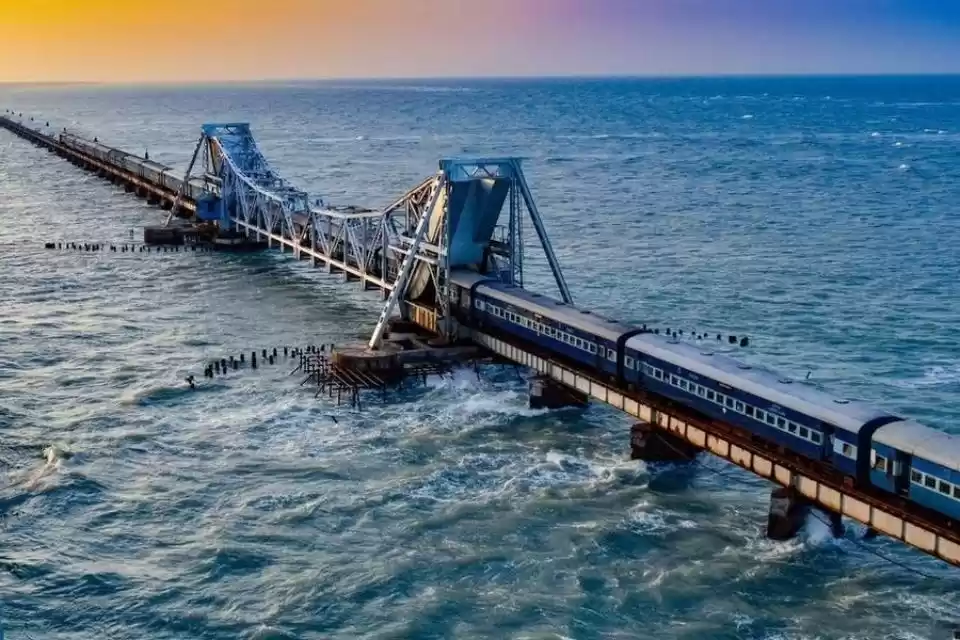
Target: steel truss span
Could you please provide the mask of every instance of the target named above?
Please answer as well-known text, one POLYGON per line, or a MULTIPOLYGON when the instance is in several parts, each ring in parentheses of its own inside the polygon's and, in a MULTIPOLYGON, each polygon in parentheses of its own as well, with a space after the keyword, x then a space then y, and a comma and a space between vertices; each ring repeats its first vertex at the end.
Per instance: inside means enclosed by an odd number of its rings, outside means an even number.
MULTIPOLYGON (((449 339, 457 333, 449 311, 451 268, 466 268, 492 274, 504 282, 523 286, 523 221, 529 218, 552 272, 562 300, 573 302, 518 158, 472 158, 440 160, 438 171, 380 210, 355 207, 336 207, 288 183, 266 160, 247 123, 205 124, 183 181, 188 184, 195 167, 201 166, 212 197, 218 201, 215 208, 198 207, 197 218, 202 222, 216 223, 224 233, 236 232, 293 253, 297 259, 309 259, 349 278, 359 280, 364 288, 379 288, 386 301, 368 346, 373 350, 379 348, 389 318, 397 312, 407 317, 412 302, 436 312, 436 332, 449 339), (509 212, 506 225, 499 224, 503 210, 509 212)), ((179 192, 167 223, 173 219, 181 196, 179 192)))

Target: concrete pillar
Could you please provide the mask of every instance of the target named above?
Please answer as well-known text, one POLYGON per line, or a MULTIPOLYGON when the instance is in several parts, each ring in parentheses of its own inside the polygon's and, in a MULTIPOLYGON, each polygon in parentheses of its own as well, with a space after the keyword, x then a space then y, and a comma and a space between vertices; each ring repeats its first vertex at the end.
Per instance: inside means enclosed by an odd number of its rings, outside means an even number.
POLYGON ((775 488, 771 493, 771 498, 767 529, 767 537, 773 540, 784 541, 794 538, 802 527, 809 508, 809 503, 792 488, 775 488))
POLYGON ((836 512, 829 512, 829 518, 832 535, 837 538, 843 537, 845 530, 841 514, 836 512))
POLYGON ((586 406, 588 399, 586 394, 569 388, 545 376, 536 376, 530 379, 530 395, 529 406, 533 409, 555 409, 574 406, 579 407, 586 406))
POLYGON ((701 449, 676 435, 644 421, 633 425, 631 429, 631 459, 652 462, 678 462, 693 461, 701 449))

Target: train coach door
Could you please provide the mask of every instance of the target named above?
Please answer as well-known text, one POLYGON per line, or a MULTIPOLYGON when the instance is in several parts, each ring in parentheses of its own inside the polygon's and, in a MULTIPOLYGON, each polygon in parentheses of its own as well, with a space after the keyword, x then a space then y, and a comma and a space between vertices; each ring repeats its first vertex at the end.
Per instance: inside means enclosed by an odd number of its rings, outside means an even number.
POLYGON ((820 421, 819 426, 821 433, 821 450, 820 454, 821 460, 831 461, 832 460, 835 444, 835 436, 833 426, 825 422, 820 421))
POLYGON ((894 482, 895 490, 899 495, 905 496, 909 496, 911 469, 912 471, 912 455, 898 450, 896 450, 893 465, 894 482))

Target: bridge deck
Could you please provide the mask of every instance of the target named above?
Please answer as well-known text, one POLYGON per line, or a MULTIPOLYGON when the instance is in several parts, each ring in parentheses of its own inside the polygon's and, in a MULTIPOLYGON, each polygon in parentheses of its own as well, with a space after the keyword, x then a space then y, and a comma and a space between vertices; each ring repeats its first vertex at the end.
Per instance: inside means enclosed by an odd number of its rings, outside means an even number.
MULTIPOLYGON (((221 221, 284 250, 290 249, 296 259, 308 259, 386 293, 393 290, 400 262, 417 250, 412 238, 416 220, 430 219, 427 206, 441 208, 433 178, 429 178, 388 207, 378 211, 310 205, 307 194, 287 185, 270 169, 252 141, 247 125, 206 125, 203 134, 224 133, 223 141, 212 137, 210 155, 219 160, 223 179, 221 221), (390 216, 404 207, 406 218, 398 223, 390 216), (236 172, 248 167, 251 176, 236 172)), ((471 340, 488 350, 678 436, 761 477, 792 488, 824 508, 849 517, 949 563, 960 566, 960 524, 931 518, 930 514, 896 503, 894 499, 858 490, 811 462, 784 454, 774 446, 764 447, 738 436, 739 428, 710 421, 668 399, 627 393, 591 376, 552 354, 540 352, 513 336, 505 337, 468 329, 471 340)), ((479 160, 472 162, 456 161, 447 165, 456 186, 448 191, 462 211, 472 212, 457 251, 473 256, 478 246, 473 233, 482 228, 488 237, 496 220, 492 206, 510 202, 512 217, 515 195, 505 194, 520 180, 524 199, 531 199, 515 160, 479 160)), ((3 116, 0 125, 13 133, 162 204, 180 196, 164 186, 59 143, 57 139, 3 116)), ((406 302, 412 321, 436 333, 440 308, 406 302)), ((352 385, 373 384, 338 374, 328 384, 352 385)), ((451 255, 431 244, 435 262, 451 255)), ((436 243, 438 225, 423 234, 436 243)), ((561 277, 557 277, 564 300, 570 301, 561 277)), ((186 197, 185 206, 195 213, 197 203, 186 197)), ((428 265, 431 258, 417 254, 417 259, 428 265)), ((544 241, 542 227, 536 230, 544 241)), ((443 282, 435 282, 439 293, 443 282)))

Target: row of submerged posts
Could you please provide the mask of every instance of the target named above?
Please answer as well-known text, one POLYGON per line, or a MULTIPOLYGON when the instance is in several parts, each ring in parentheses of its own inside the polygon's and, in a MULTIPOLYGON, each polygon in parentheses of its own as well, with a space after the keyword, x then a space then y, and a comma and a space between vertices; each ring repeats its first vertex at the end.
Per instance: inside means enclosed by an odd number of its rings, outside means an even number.
MULTIPOLYGON (((204 368, 203 378, 211 380, 245 369, 256 370, 264 366, 293 361, 297 363, 289 375, 300 373, 305 376, 299 386, 310 383, 316 386, 315 398, 325 393, 339 405, 346 401, 353 407, 360 408, 362 391, 379 391, 385 396, 390 389, 402 388, 405 382, 425 383, 429 375, 445 375, 451 371, 451 366, 437 363, 403 367, 400 371, 394 371, 389 375, 372 370, 363 371, 337 362, 334 343, 300 347, 276 347, 243 353, 210 361, 204 368)), ((191 374, 185 380, 191 389, 196 389, 198 380, 191 374)))
MULTIPOLYGON (((666 327, 662 332, 664 336, 675 339, 689 337, 699 341, 711 339, 711 334, 705 332, 701 333, 694 330, 686 332, 682 329, 673 329, 666 327)), ((727 342, 731 345, 739 345, 741 347, 745 347, 749 346, 749 338, 745 336, 739 337, 735 335, 728 335, 727 342)), ((648 328, 647 325, 643 325, 643 329, 658 335, 662 334, 659 328, 648 328)), ((715 337, 718 343, 723 343, 723 334, 717 333, 715 337)))
MULTIPOLYGON (((246 358, 245 353, 241 353, 236 357, 232 355, 227 358, 211 361, 204 370, 204 377, 210 379, 214 378, 218 375, 225 375, 231 370, 235 371, 246 367, 249 362, 249 367, 255 371, 258 367, 258 352, 254 350, 250 354, 249 361, 246 358)), ((271 350, 265 349, 260 350, 260 363, 272 365, 279 362, 282 348, 282 358, 294 357, 302 353, 301 349, 286 347, 275 347, 271 350)))
POLYGON ((43 247, 48 250, 55 250, 85 252, 143 253, 166 253, 181 252, 211 252, 215 249, 210 246, 196 245, 152 246, 148 244, 136 243, 125 243, 121 244, 109 243, 67 242, 46 242, 43 247))

